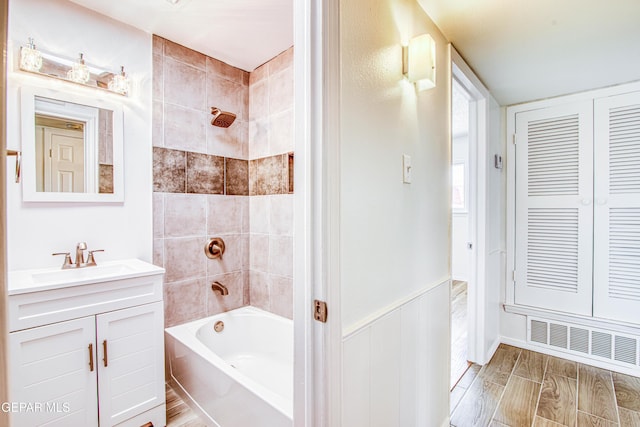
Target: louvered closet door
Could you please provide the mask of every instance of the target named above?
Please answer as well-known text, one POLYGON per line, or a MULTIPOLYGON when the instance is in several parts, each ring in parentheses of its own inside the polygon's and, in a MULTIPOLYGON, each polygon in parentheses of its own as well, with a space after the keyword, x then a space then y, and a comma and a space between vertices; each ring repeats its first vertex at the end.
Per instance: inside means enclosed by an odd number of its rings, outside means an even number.
POLYGON ((594 178, 595 182, 594 193, 594 316, 636 323, 640 323, 640 92, 606 98, 596 99, 594 106, 595 164, 594 178))
POLYGON ((585 315, 592 315, 592 257, 593 183, 592 170, 593 152, 592 123, 592 101, 518 113, 516 119, 516 249, 515 300, 517 304, 585 315))

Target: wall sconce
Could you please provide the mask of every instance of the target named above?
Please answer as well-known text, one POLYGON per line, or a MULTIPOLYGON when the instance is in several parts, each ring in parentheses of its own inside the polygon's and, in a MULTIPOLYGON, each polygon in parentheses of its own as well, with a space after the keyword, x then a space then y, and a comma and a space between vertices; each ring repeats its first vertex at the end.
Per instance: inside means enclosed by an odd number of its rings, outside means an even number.
POLYGON ((89 81, 90 77, 90 73, 89 69, 86 65, 82 54, 80 52, 78 62, 74 63, 71 68, 67 73, 67 78, 72 81, 79 83, 85 84, 89 81))
POLYGON ((130 88, 130 84, 129 80, 124 71, 124 66, 121 66, 121 70, 120 74, 115 74, 108 84, 108 89, 112 91, 125 95, 129 93, 130 88))
POLYGON ((29 38, 29 45, 21 47, 20 56, 20 68, 28 71, 37 72, 41 69, 43 61, 41 52, 36 49, 33 38, 29 38))
POLYGON ((403 46, 403 72, 410 82, 414 83, 419 91, 434 88, 436 81, 436 53, 435 42, 429 34, 424 34, 411 39, 408 46, 403 46))

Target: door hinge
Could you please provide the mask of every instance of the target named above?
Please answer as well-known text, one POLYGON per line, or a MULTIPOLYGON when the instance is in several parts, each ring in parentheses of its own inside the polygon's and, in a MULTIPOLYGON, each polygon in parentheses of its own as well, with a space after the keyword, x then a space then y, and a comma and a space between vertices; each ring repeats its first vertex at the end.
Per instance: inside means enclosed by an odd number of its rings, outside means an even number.
POLYGON ((328 312, 327 305, 326 301, 314 300, 314 319, 320 322, 325 323, 326 324, 328 312))
POLYGON ((515 133, 512 136, 512 142, 515 146, 517 143, 517 137, 515 133))
POLYGON ((514 270, 512 270, 512 280, 515 284, 516 276, 516 271, 514 270))

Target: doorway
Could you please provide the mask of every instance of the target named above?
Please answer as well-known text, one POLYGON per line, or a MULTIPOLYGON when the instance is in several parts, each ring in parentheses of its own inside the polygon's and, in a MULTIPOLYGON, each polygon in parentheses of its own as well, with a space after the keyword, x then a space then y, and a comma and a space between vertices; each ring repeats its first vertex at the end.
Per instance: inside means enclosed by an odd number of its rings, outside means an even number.
POLYGON ((470 94, 453 78, 452 83, 452 121, 451 126, 452 136, 451 159, 451 275, 452 280, 451 291, 451 366, 450 386, 452 389, 470 366, 468 349, 469 345, 468 316, 468 288, 474 285, 471 274, 471 269, 473 242, 470 223, 473 216, 473 206, 470 202, 469 186, 470 180, 470 94))

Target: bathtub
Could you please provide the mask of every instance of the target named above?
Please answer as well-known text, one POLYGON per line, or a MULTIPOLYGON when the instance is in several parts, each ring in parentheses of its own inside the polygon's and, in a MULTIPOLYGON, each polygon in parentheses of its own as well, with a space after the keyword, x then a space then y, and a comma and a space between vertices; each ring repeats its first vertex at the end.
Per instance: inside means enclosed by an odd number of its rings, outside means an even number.
POLYGON ((270 427, 291 427, 293 408, 293 326, 290 320, 253 307, 243 307, 228 312, 168 328, 165 332, 170 371, 173 385, 178 387, 176 391, 187 398, 197 411, 208 418, 212 426, 227 427, 261 426, 270 427), (219 321, 224 322, 224 329, 217 333, 213 326, 219 321))

